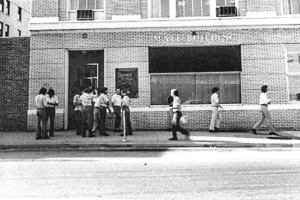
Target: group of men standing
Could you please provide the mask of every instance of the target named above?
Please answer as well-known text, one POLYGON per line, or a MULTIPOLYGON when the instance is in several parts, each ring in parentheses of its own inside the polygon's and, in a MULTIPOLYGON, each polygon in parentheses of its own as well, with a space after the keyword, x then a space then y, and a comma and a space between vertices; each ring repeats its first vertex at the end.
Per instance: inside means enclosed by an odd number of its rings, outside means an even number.
MULTIPOLYGON (((98 129, 101 136, 109 136, 105 129, 107 111, 112 112, 109 106, 110 102, 107 96, 108 90, 106 87, 101 87, 94 90, 90 87, 83 90, 83 92, 77 91, 77 94, 74 96, 73 103, 75 107, 75 117, 76 135, 82 135, 82 137, 86 137, 86 133, 88 130, 88 137, 94 137, 98 129)), ((126 130, 125 135, 132 135, 132 129, 130 119, 130 111, 129 109, 130 99, 128 96, 128 90, 122 90, 122 94, 120 89, 116 89, 116 93, 112 97, 111 101, 115 117, 114 132, 121 132, 120 126, 121 120, 121 111, 123 110, 125 113, 126 130)))

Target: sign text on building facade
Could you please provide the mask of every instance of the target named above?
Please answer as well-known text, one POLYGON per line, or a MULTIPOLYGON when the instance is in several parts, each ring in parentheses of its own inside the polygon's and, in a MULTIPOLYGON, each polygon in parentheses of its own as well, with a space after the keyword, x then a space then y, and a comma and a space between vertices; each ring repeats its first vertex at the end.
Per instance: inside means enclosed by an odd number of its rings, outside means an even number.
POLYGON ((200 35, 202 34, 197 35, 181 34, 172 34, 168 35, 155 35, 154 37, 154 41, 157 42, 183 42, 198 41, 202 42, 211 41, 230 41, 235 39, 236 38, 232 35, 228 35, 222 34, 221 35, 215 34, 208 34, 200 35))

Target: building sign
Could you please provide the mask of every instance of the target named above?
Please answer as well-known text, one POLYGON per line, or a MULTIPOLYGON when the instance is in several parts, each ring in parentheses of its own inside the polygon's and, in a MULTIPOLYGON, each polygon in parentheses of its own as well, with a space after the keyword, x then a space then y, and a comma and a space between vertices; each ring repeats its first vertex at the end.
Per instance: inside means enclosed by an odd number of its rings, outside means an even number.
POLYGON ((235 36, 231 35, 232 34, 227 35, 223 34, 219 35, 220 34, 205 34, 203 35, 199 34, 195 35, 189 34, 171 34, 169 35, 155 35, 154 37, 154 41, 157 42, 185 42, 198 41, 202 42, 215 41, 230 41, 235 40, 235 36))
POLYGON ((131 98, 138 98, 138 68, 116 68, 115 72, 116 74, 116 88, 123 89, 127 89, 129 92, 128 96, 131 98))

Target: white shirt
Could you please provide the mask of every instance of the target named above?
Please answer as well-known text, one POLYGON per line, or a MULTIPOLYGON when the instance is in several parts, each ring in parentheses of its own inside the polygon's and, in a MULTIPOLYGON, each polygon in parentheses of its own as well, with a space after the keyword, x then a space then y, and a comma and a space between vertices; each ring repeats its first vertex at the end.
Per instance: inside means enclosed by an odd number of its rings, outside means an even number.
POLYGON ((268 93, 263 93, 263 91, 260 95, 260 105, 264 104, 268 105, 270 103, 271 99, 268 99, 267 94, 268 93))
POLYGON ((80 98, 80 95, 78 94, 76 94, 73 99, 73 103, 75 103, 75 109, 73 110, 78 111, 76 110, 82 111, 82 105, 77 105, 78 103, 82 104, 82 102, 80 98))
POLYGON ((178 96, 174 96, 176 97, 173 97, 173 107, 174 109, 173 110, 174 112, 179 111, 181 111, 181 101, 179 97, 178 96))
POLYGON ((99 96, 93 99, 94 104, 95 102, 94 106, 98 108, 100 107, 100 96, 99 96))
POLYGON ((82 93, 84 94, 80 96, 80 100, 82 101, 82 105, 85 106, 92 106, 92 102, 93 98, 92 94, 84 93, 82 93))
POLYGON ((121 106, 122 100, 122 99, 121 95, 115 94, 112 96, 111 102, 112 102, 114 106, 121 106))
POLYGON ((217 107, 217 103, 219 103, 219 98, 217 93, 213 93, 211 96, 211 105, 215 107, 217 107))
POLYGON ((104 94, 101 94, 99 98, 100 98, 99 101, 100 102, 100 106, 104 107, 108 107, 107 102, 108 104, 109 100, 106 94, 102 93, 104 94))
POLYGON ((40 94, 35 97, 35 102, 36 108, 45 108, 47 105, 46 96, 42 94, 40 94))
POLYGON ((50 97, 48 94, 46 97, 47 107, 55 107, 55 106, 48 104, 48 103, 54 103, 52 104, 57 103, 58 104, 59 103, 58 100, 57 96, 55 95, 50 98, 50 97))
POLYGON ((124 105, 129 107, 131 101, 129 97, 128 96, 124 96, 122 100, 122 105, 124 105))

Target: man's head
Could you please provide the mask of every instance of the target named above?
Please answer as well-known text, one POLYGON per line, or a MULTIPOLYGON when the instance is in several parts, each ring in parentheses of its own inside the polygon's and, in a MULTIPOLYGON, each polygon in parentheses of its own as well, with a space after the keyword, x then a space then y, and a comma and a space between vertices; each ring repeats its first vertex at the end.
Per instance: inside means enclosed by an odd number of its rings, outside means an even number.
POLYGON ((84 93, 85 93, 89 94, 93 92, 94 91, 90 88, 86 88, 84 91, 84 93))
POLYGON ((55 94, 54 90, 53 89, 49 89, 48 92, 49 97, 50 96, 54 96, 55 94))
POLYGON ((214 87, 212 90, 212 93, 216 93, 220 90, 219 89, 218 87, 214 87))
POLYGON ((45 95, 47 93, 47 89, 43 87, 39 90, 39 94, 41 94, 45 95))
POLYGON ((118 87, 116 90, 116 94, 120 95, 120 89, 118 87))
POLYGON ((171 95, 172 97, 179 96, 179 93, 177 89, 172 89, 171 91, 171 95))
POLYGON ((268 86, 267 85, 263 85, 261 88, 261 92, 266 93, 267 91, 268 86))

